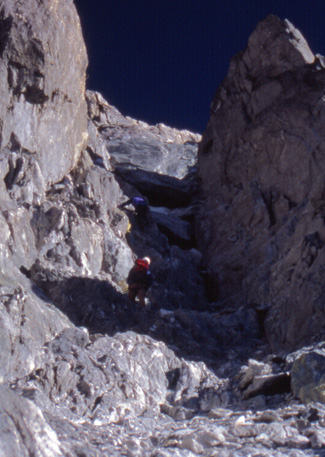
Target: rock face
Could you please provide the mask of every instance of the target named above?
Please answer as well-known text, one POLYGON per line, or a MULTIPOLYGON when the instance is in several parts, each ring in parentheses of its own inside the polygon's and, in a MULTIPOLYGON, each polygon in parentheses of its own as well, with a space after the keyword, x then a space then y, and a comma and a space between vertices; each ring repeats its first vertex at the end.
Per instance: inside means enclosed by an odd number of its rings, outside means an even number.
MULTIPOLYGON (((205 293, 211 283, 207 272, 203 270, 202 254, 194 246, 193 219, 199 203, 197 192, 196 157, 200 136, 161 125, 151 126, 125 117, 95 92, 85 92, 86 55, 77 14, 71 1, 3 0, 1 11, 0 69, 2 73, 0 97, 1 132, 0 289, 0 455, 13 457, 32 456, 98 457, 111 456, 149 457, 262 455, 268 457, 321 455, 325 442, 325 409, 322 405, 324 381, 320 374, 323 366, 323 346, 310 347, 293 354, 271 354, 261 331, 262 307, 258 312, 251 303, 233 303, 231 309, 220 302, 209 302, 205 293), (125 279, 135 257, 149 254, 155 281, 148 294, 148 307, 142 311, 127 299, 125 279), (144 195, 151 204, 151 215, 145 227, 138 223, 132 212, 119 210, 118 205, 134 195, 144 195), (308 372, 308 384, 303 383, 308 372)), ((317 235, 309 240, 317 244, 317 235)))
POLYGON ((73 4, 67 1, 50 0, 40 7, 40 1, 17 2, 13 0, 3 2, 0 18, 1 34, 0 90, 1 96, 1 151, 8 165, 7 175, 3 176, 7 189, 14 193, 15 197, 30 203, 44 192, 47 184, 59 181, 69 172, 76 163, 87 138, 86 104, 84 97, 87 57, 78 17, 73 4), (51 151, 48 150, 48 144, 52 144, 51 151), (26 186, 28 180, 30 184, 26 186))
POLYGON ((249 39, 247 49, 233 58, 228 74, 214 97, 211 109, 211 116, 199 150, 199 175, 202 182, 203 203, 197 222, 199 245, 207 260, 206 266, 214 299, 229 302, 247 302, 256 307, 270 308, 266 321, 267 335, 273 349, 285 348, 290 349, 300 346, 311 338, 322 339, 324 335, 324 305, 323 266, 325 258, 324 192, 325 150, 324 136, 325 106, 323 96, 325 77, 322 57, 313 55, 301 34, 287 21, 283 22, 273 16, 269 16, 260 23, 249 39))
POLYGON ((49 184, 61 180, 75 166, 87 138, 87 114, 85 98, 85 73, 87 57, 78 18, 73 4, 68 1, 50 1, 40 7, 40 1, 17 2, 9 1, 2 2, 0 17, 1 38, 0 67, 0 115, 1 123, 0 136, 1 158, 0 165, 1 181, 1 257, 0 261, 1 275, 1 302, 6 312, 2 313, 0 326, 2 347, 7 349, 2 352, 1 381, 9 381, 33 369, 38 359, 38 349, 52 336, 69 324, 67 318, 55 319, 53 307, 37 297, 21 271, 32 266, 47 243, 53 243, 63 216, 62 209, 56 212, 48 205, 44 212, 49 211, 37 229, 35 222, 45 200, 49 184), (43 316, 43 325, 35 326, 39 315, 43 316), (78 57, 71 63, 71 55, 78 57))

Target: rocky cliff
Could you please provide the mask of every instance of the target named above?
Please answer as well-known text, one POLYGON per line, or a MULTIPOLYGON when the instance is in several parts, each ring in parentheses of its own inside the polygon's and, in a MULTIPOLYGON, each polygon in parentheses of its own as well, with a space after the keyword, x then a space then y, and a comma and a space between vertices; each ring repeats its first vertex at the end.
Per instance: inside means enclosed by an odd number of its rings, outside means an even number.
MULTIPOLYGON (((230 295, 225 281, 217 298, 210 268, 219 275, 227 263, 214 263, 204 240, 209 233, 204 224, 216 225, 216 207, 207 208, 202 202, 209 201, 209 179, 216 189, 215 176, 209 176, 201 156, 207 147, 212 161, 214 150, 207 133, 203 137, 199 164, 206 200, 201 200, 197 169, 197 151, 201 136, 160 125, 153 126, 125 117, 97 93, 85 91, 85 73, 87 58, 77 13, 71 0, 3 0, 0 12, 0 146, 1 150, 0 273, 0 455, 8 457, 37 456, 93 457, 129 455, 154 457, 212 455, 228 457, 237 455, 292 456, 320 455, 325 442, 324 374, 324 344, 313 345, 295 352, 271 352, 263 328, 263 310, 257 310, 254 299, 221 301, 230 295), (135 256, 151 256, 155 281, 150 291, 148 309, 141 311, 127 300, 125 279, 135 256), (144 195, 151 204, 151 222, 146 228, 139 227, 132 212, 118 210, 119 203, 135 195, 144 195), (193 225, 199 210, 201 215, 201 249, 205 256, 198 250, 193 225)), ((297 47, 291 67, 302 72, 301 59, 311 59, 312 53, 297 47)), ((242 295, 238 273, 228 281, 236 295, 242 295)), ((289 26, 269 18, 269 29, 275 33, 289 26)), ((309 62, 304 70, 317 78, 323 70, 309 62)), ((250 42, 256 43, 263 35, 266 22, 259 26, 250 42)), ((312 249, 322 237, 320 231, 305 244, 312 249)), ((273 59, 275 66, 282 55, 279 48, 273 59)), ((289 211, 295 211, 298 227, 299 203, 289 211)), ((290 26, 293 40, 299 34, 290 26)), ((301 79, 301 91, 309 85, 301 79)), ((273 329, 269 327, 269 337, 272 342, 273 329)))
POLYGON ((325 115, 324 92, 325 76, 323 56, 314 56, 301 34, 287 21, 283 22, 271 15, 259 24, 250 38, 246 49, 232 59, 229 72, 216 94, 212 103, 210 120, 199 150, 199 175, 202 181, 202 208, 197 219, 200 247, 206 255, 210 281, 213 285, 213 299, 235 302, 250 302, 254 308, 269 308, 266 324, 267 334, 273 349, 293 349, 311 341, 322 340, 324 336, 324 283, 323 276, 325 228, 324 221, 324 184, 325 156, 324 129, 325 115))

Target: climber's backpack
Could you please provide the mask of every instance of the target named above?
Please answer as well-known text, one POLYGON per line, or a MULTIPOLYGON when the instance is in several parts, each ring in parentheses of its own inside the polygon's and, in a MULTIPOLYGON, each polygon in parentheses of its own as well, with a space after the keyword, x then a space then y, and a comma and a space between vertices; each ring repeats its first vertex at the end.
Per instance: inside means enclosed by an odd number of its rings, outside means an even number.
POLYGON ((149 266, 147 262, 141 259, 137 259, 135 263, 135 265, 130 271, 127 281, 128 285, 137 283, 146 285, 148 281, 148 270, 149 266))

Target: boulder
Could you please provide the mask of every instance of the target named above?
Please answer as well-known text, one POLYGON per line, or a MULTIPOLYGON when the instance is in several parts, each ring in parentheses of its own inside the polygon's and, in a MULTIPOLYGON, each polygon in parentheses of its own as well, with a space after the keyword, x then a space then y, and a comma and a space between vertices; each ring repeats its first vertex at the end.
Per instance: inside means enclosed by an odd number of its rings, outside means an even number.
POLYGON ((199 174, 202 184, 202 203, 196 219, 198 244, 204 255, 211 288, 214 292, 214 300, 226 300, 235 304, 239 296, 245 297, 245 302, 258 307, 266 305, 271 308, 266 319, 266 333, 273 350, 281 348, 291 349, 310 341, 311 336, 320 338, 324 330, 323 307, 324 300, 323 285, 324 242, 325 238, 323 180, 325 169, 323 132, 325 120, 323 95, 325 74, 321 59, 313 55, 301 34, 290 22, 281 20, 274 16, 270 16, 261 21, 249 39, 247 48, 232 59, 228 74, 215 95, 211 108, 210 118, 199 149, 199 174))
POLYGON ((259 376, 255 377, 253 382, 245 391, 243 397, 246 399, 259 395, 273 395, 277 394, 288 393, 291 391, 290 386, 290 377, 289 373, 282 373, 278 374, 274 374, 259 376))
POLYGON ((151 207, 151 214, 155 223, 156 223, 161 231, 166 234, 170 244, 175 244, 180 246, 184 248, 193 246, 194 242, 193 228, 190 222, 182 219, 176 215, 171 211, 165 208, 157 208, 151 207))
POLYGON ((305 403, 316 402, 325 403, 325 352, 324 343, 318 346, 306 348, 288 356, 288 362, 291 362, 291 384, 293 394, 305 403))

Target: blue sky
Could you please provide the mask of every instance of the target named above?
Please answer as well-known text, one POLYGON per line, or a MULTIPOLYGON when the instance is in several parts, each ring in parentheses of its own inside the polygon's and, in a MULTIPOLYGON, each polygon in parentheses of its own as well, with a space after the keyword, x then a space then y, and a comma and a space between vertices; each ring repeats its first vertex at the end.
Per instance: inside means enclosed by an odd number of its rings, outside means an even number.
POLYGON ((89 57, 89 63, 87 84, 88 88, 99 92, 125 115, 154 124, 161 122, 176 128, 184 128, 200 133, 204 132, 209 116, 209 108, 214 94, 228 70, 230 58, 246 47, 248 39, 258 22, 271 13, 282 19, 288 18, 303 34, 314 53, 325 54, 325 0, 286 1, 282 0, 267 1, 259 0, 99 0, 74 0, 80 16, 89 57))

